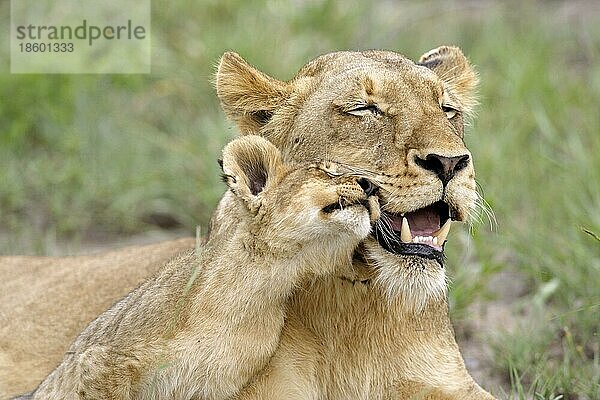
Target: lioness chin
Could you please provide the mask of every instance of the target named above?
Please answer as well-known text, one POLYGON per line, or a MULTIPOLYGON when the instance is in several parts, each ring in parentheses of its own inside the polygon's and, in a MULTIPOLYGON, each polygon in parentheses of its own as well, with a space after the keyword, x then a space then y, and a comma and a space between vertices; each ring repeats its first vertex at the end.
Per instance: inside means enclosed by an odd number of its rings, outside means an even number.
MULTIPOLYGON (((291 81, 283 82, 260 72, 234 53, 226 53, 221 60, 216 79, 217 92, 225 112, 244 134, 262 135, 281 150, 285 161, 309 162, 325 158, 364 176, 379 187, 378 196, 382 211, 380 221, 354 254, 352 264, 330 261, 331 276, 303 283, 287 302, 287 313, 279 346, 264 371, 254 376, 239 397, 249 398, 368 399, 492 399, 472 379, 467 372, 456 344, 447 312, 446 283, 443 255, 450 221, 465 221, 476 209, 478 202, 474 179, 473 158, 463 142, 463 122, 472 112, 475 102, 476 74, 460 50, 453 47, 440 47, 424 54, 417 64, 397 53, 387 51, 341 52, 323 55, 305 65, 291 81)), ((213 216, 210 237, 216 237, 229 229, 228 205, 236 198, 227 192, 213 216)), ((104 311, 93 300, 81 305, 83 314, 90 316, 104 311)), ((16 371, 24 363, 9 344, 7 358, 16 371)), ((25 342, 43 342, 43 334, 37 333, 23 338, 25 342)), ((56 345, 47 357, 60 361, 62 349, 56 345)), ((126 290, 132 288, 115 274, 113 284, 126 290)), ((68 321, 75 318, 65 313, 51 318, 68 321)), ((40 375, 40 370, 32 369, 28 375, 40 375)), ((138 258, 143 261, 144 255, 140 249, 138 258)), ((73 338, 65 335, 64 344, 73 338)), ((9 333, 11 320, 6 321, 9 333)), ((129 273, 122 269, 121 277, 129 273)), ((71 299, 77 305, 77 295, 71 299)))
POLYGON ((350 264, 354 249, 369 233, 371 228, 370 213, 378 216, 378 204, 367 182, 347 175, 331 177, 317 164, 304 167, 292 167, 283 163, 279 151, 269 142, 260 136, 246 136, 229 143, 223 152, 222 169, 233 200, 227 205, 227 229, 211 236, 198 254, 189 251, 174 259, 155 275, 100 316, 79 335, 60 364, 27 399, 101 399, 105 400, 150 399, 227 399, 234 395, 265 366, 277 347, 285 316, 285 305, 294 288, 308 278, 331 274, 333 265, 350 264))

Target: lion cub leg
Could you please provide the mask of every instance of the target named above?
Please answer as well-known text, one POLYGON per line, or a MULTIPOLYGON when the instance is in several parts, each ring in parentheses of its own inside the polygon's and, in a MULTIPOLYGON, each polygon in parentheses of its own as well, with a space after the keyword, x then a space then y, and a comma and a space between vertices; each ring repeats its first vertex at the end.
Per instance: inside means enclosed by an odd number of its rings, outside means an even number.
POLYGON ((78 358, 76 365, 77 370, 76 374, 81 377, 76 390, 79 398, 83 400, 89 400, 102 398, 111 399, 128 399, 132 397, 132 393, 131 388, 135 387, 137 382, 139 382, 143 368, 138 358, 131 354, 117 353, 111 349, 105 346, 92 346, 82 353, 78 358))
POLYGON ((495 400, 495 398, 476 384, 472 379, 464 388, 452 390, 448 390, 444 388, 434 388, 419 382, 413 382, 407 381, 400 384, 395 387, 392 395, 387 398, 391 399, 401 399, 410 398, 426 400, 495 400))
POLYGON ((146 368, 140 358, 136 357, 134 351, 126 351, 122 349, 117 353, 110 346, 92 345, 80 354, 70 354, 66 356, 65 360, 44 382, 34 393, 36 399, 76 399, 85 400, 100 399, 113 400, 135 398, 135 388, 142 376, 142 371, 146 368))

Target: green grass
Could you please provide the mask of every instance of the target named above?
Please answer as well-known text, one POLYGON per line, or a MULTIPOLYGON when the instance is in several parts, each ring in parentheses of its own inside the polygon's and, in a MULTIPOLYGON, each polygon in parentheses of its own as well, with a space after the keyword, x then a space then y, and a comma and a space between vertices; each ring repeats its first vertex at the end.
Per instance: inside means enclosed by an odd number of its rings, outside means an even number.
MULTIPOLYGON (((283 79, 290 78, 301 65, 318 54, 339 49, 387 48, 397 50, 413 58, 440 44, 458 44, 478 67, 482 80, 479 116, 468 129, 466 140, 475 157, 478 180, 497 217, 497 229, 490 233, 489 224, 475 224, 470 235, 455 231, 448 258, 453 278, 451 297, 453 316, 458 325, 469 322, 472 305, 494 301, 493 278, 501 270, 515 271, 526 284, 526 291, 510 303, 516 326, 509 328, 496 327, 486 334, 495 352, 496 371, 512 388, 503 397, 545 399, 600 399, 599 331, 600 297, 600 118, 600 11, 594 3, 518 2, 504 4, 468 2, 343 3, 330 1, 282 2, 190 2, 154 0, 152 30, 153 56, 151 75, 0 75, 0 253, 51 253, 57 242, 71 242, 109 235, 127 235, 145 231, 158 216, 168 216, 172 224, 180 223, 192 236, 196 225, 205 225, 224 188, 219 182, 216 160, 222 146, 237 133, 224 119, 210 81, 219 55, 233 49, 266 72, 283 79)), ((7 40, 0 51, 3 70, 8 71, 7 40)), ((0 22, 7 25, 8 3, 0 4, 0 22)))

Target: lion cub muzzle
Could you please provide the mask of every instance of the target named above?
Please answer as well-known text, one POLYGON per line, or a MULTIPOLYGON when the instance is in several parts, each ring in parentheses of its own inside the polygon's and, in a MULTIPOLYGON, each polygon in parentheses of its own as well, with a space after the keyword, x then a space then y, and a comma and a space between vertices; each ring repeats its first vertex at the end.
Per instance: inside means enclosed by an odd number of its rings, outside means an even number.
MULTIPOLYGON (((336 191, 339 197, 338 201, 323 207, 322 212, 329 214, 337 210, 342 210, 349 207, 357 206, 366 208, 369 216, 370 223, 373 224, 378 220, 381 214, 377 194, 379 188, 369 180, 365 178, 347 177, 347 182, 338 186, 336 191)), ((341 179, 339 177, 335 179, 341 179)))

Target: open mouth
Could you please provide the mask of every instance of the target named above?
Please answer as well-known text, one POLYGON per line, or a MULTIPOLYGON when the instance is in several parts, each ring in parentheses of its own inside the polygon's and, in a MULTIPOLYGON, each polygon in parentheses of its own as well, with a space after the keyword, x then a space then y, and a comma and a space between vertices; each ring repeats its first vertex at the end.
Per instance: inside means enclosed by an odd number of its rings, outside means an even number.
POLYGON ((436 260, 442 266, 444 259, 443 250, 451 223, 450 207, 442 200, 423 208, 402 214, 383 212, 373 229, 372 235, 384 249, 394 254, 411 255, 419 256, 436 260))

